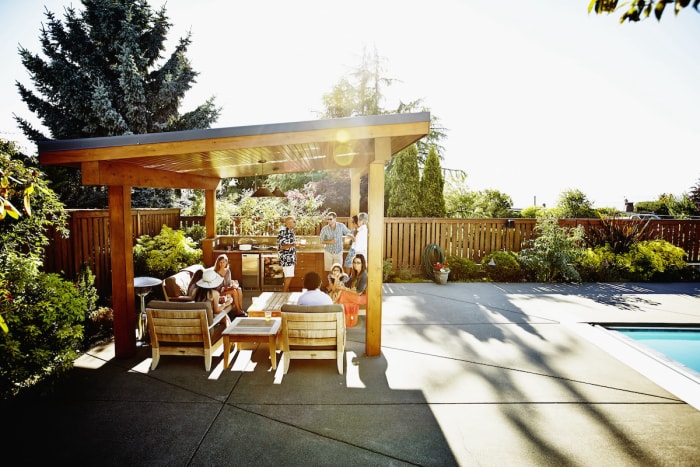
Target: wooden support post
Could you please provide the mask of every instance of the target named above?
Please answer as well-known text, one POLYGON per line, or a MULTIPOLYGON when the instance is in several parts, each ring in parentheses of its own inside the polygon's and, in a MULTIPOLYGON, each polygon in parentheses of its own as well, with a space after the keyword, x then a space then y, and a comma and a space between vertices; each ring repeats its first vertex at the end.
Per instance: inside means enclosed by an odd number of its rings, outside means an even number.
POLYGON ((368 181, 368 275, 366 325, 366 347, 365 351, 367 356, 379 356, 381 352, 382 295, 382 280, 384 220, 384 173, 385 164, 391 157, 391 143, 390 138, 376 138, 375 143, 375 159, 370 165, 368 181))
POLYGON ((114 315, 114 322, 115 356, 120 357, 130 357, 136 353, 136 323, 132 235, 131 198, 131 186, 109 186, 108 192, 109 206, 110 236, 110 253, 112 280, 112 304, 114 315))

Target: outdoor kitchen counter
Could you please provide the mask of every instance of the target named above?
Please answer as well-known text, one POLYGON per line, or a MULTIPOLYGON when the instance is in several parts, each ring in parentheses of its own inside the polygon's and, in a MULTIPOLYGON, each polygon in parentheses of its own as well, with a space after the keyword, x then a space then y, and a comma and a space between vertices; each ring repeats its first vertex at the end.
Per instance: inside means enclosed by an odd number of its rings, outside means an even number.
MULTIPOLYGON (((268 276, 266 272, 266 264, 277 262, 278 249, 261 249, 241 250, 235 249, 233 250, 212 250, 211 265, 220 254, 225 254, 229 259, 229 264, 233 277, 240 281, 244 288, 252 290, 273 291, 282 291, 282 283, 281 276, 277 278, 277 270, 268 276), (247 284, 243 264, 250 256, 259 257, 259 280, 254 282, 258 285, 247 284)), ((307 272, 314 271, 320 275, 325 282, 326 275, 324 269, 324 249, 319 245, 301 247, 297 249, 297 261, 295 269, 295 275, 290 285, 290 291, 300 291, 303 287, 303 278, 307 272)))

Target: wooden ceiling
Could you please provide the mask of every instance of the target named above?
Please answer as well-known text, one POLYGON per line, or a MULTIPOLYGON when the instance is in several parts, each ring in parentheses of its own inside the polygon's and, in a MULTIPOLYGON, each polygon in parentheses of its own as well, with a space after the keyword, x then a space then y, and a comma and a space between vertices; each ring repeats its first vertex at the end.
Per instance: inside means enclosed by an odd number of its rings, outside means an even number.
POLYGON ((41 164, 77 167, 82 169, 83 184, 184 188, 215 188, 222 178, 239 177, 349 168, 365 171, 375 159, 374 138, 389 138, 392 156, 429 133, 430 113, 417 113, 384 115, 187 131, 68 140, 53 140, 38 143, 41 164))

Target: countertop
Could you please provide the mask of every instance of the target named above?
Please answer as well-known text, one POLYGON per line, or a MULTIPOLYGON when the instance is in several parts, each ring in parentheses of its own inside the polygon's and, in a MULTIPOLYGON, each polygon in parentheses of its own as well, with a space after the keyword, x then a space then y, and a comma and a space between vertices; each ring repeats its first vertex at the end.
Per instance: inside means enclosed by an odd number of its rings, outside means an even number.
MULTIPOLYGON (((215 249, 214 252, 218 254, 224 253, 255 254, 263 254, 276 253, 279 251, 276 249, 265 249, 237 250, 239 249, 227 250, 215 249)), ((297 247, 296 251, 297 254, 312 253, 324 253, 324 248, 319 246, 317 247, 302 247, 304 248, 297 247)), ((345 253, 349 250, 344 250, 345 253)))

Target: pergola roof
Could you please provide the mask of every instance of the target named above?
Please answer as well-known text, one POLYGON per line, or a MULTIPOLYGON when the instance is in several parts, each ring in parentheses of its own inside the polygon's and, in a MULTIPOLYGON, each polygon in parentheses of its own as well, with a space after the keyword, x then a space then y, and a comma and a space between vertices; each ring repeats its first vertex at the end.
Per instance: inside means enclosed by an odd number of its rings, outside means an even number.
POLYGON ((306 172, 312 170, 334 170, 346 168, 365 170, 375 157, 374 138, 390 137, 391 154, 395 154, 425 136, 429 132, 430 113, 424 112, 334 119, 148 134, 65 140, 44 141, 38 144, 41 164, 79 167, 83 169, 83 183, 97 185, 123 185, 166 188, 215 188, 221 178, 238 178, 279 173, 306 172))
POLYGON ((325 170, 352 169, 351 184, 351 209, 359 209, 360 176, 367 173, 369 177, 368 202, 369 226, 368 251, 368 283, 367 290, 366 353, 371 356, 379 355, 381 342, 381 292, 382 262, 371 258, 381 258, 384 190, 384 165, 395 154, 428 134, 430 126, 430 113, 424 112, 248 126, 227 128, 66 140, 46 141, 38 143, 40 162, 45 165, 58 165, 81 168, 82 184, 108 186, 110 226, 110 249, 114 319, 115 351, 117 356, 130 356, 136 351, 133 316, 135 312, 131 204, 131 187, 205 189, 205 225, 207 237, 202 243, 206 262, 216 236, 215 225, 215 190, 223 178, 325 170))

